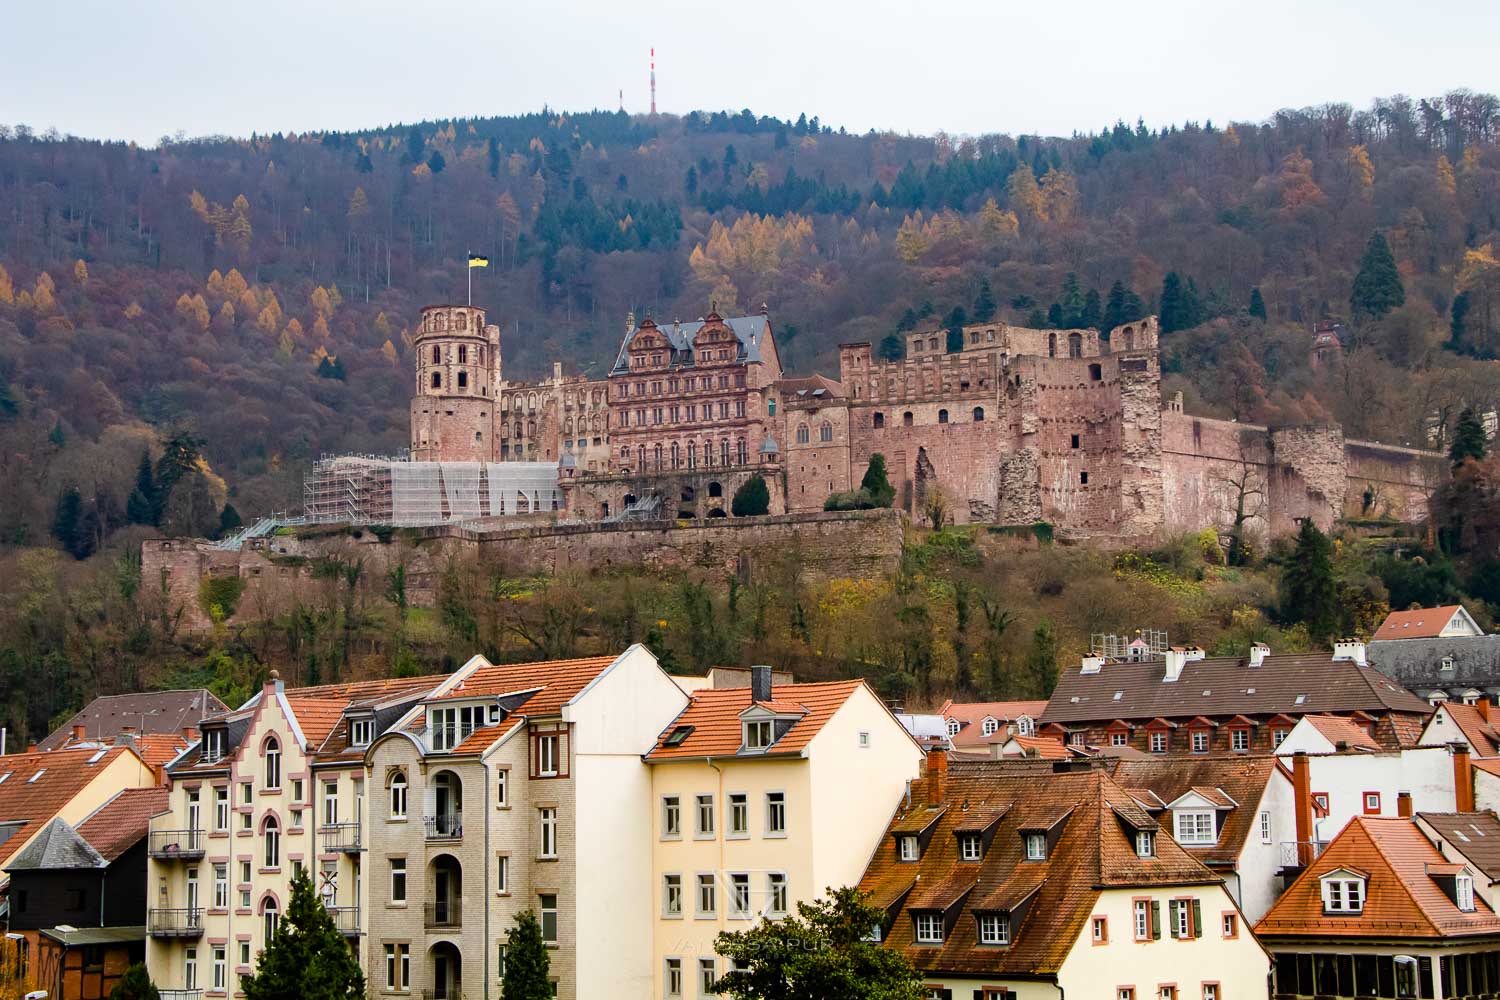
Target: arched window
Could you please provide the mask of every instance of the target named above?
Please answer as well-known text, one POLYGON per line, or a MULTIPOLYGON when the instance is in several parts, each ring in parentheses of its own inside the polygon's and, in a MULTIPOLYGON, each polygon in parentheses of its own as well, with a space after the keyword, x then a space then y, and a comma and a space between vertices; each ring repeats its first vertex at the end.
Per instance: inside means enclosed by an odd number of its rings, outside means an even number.
POLYGON ((459 345, 457 349, 457 359, 459 364, 467 364, 467 345, 459 345))
POLYGON ((389 819, 403 819, 407 817, 408 797, 408 784, 404 774, 398 771, 393 773, 389 783, 389 819))
POLYGON ((1068 343, 1069 357, 1074 359, 1082 357, 1082 335, 1075 333, 1068 335, 1068 343))
POLYGON ((644 444, 638 446, 637 451, 637 467, 638 471, 644 471, 646 464, 646 450, 644 444))
POLYGON ((677 469, 680 463, 679 444, 673 441, 670 446, 670 459, 672 468, 677 469))
POLYGON ((441 373, 436 371, 431 373, 431 384, 432 388, 436 389, 441 387, 441 373))
POLYGON ((949 421, 949 415, 947 409, 940 409, 938 412, 938 424, 947 424, 949 421))
POLYGON ((929 339, 929 351, 936 351, 938 348, 938 340, 935 336, 929 339))
POLYGON ((279 824, 275 816, 268 816, 263 829, 264 841, 264 868, 278 868, 280 861, 280 837, 279 824))
POLYGON ((279 926, 279 907, 275 898, 269 895, 263 900, 262 907, 264 926, 264 945, 269 946, 275 935, 279 926))
POLYGON ((1134 346, 1134 332, 1133 327, 1127 326, 1124 332, 1124 344, 1127 351, 1133 350, 1134 346))
POLYGON ((743 465, 749 463, 747 442, 743 439, 737 440, 737 451, 739 464, 743 465))
POLYGON ((833 439, 833 428, 829 422, 825 421, 820 424, 820 441, 825 442, 831 442, 833 439))
POLYGON ((713 481, 708 484, 708 494, 710 498, 723 496, 723 488, 721 482, 713 481))
POLYGON ((264 771, 264 788, 271 790, 279 789, 281 785, 281 753, 277 739, 272 735, 265 743, 263 751, 264 771))
POLYGON ((885 419, 884 414, 880 412, 876 412, 873 416, 873 425, 874 429, 883 429, 885 425, 885 419))
POLYGON ((437 364, 441 362, 441 347, 435 344, 432 348, 432 363, 437 364))
POLYGON ((799 424, 796 430, 796 442, 799 444, 807 444, 810 440, 810 433, 807 424, 799 424))
POLYGON ((914 422, 913 414, 909 411, 903 412, 903 426, 912 427, 914 422))
POLYGON ((661 444, 656 444, 654 447, 654 465, 657 470, 660 470, 662 466, 662 457, 663 453, 661 444))
POLYGON ((972 417, 975 422, 983 422, 985 418, 985 415, 983 407, 975 407, 972 413, 972 417))
POLYGON ((727 467, 731 464, 730 451, 730 443, 727 438, 720 441, 720 451, 721 465, 727 467))
POLYGON ((1055 333, 1048 336, 1048 357, 1057 357, 1057 338, 1055 333))

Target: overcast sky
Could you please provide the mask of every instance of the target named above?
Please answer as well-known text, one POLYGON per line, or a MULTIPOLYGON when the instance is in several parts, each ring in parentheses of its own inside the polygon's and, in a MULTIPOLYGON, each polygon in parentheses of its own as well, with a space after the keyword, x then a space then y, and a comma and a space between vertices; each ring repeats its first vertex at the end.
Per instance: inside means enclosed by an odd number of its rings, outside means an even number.
POLYGON ((742 109, 791 118, 803 111, 854 131, 1070 134, 1141 116, 1150 124, 1263 119, 1279 108, 1344 100, 1362 108, 1377 94, 1433 95, 1458 87, 1500 93, 1500 2, 1489 0, 1134 0, 757 0, 753 2, 558 0, 523 4, 508 0, 254 0, 238 3, 178 0, 5 0, 0 5, 0 123, 152 143, 162 135, 353 129, 432 118, 617 107, 621 89, 627 111, 648 110, 648 49, 656 47, 659 110, 742 109))

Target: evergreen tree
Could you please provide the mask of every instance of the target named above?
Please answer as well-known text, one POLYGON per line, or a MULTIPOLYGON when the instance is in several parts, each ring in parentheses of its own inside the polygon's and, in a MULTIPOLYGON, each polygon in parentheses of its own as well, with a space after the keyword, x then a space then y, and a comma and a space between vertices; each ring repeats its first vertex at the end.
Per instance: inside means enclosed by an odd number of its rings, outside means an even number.
POLYGON ((1121 281, 1115 280, 1108 293, 1101 322, 1101 329, 1109 331, 1129 321, 1125 317, 1126 288, 1121 281))
POLYGON ((897 332, 908 332, 915 328, 918 318, 916 312, 912 308, 908 307, 904 312, 896 327, 897 332))
POLYGON ((219 537, 224 537, 243 526, 242 519, 237 510, 232 504, 226 501, 220 513, 219 522, 219 537))
POLYGON ((83 504, 81 494, 76 487, 69 487, 60 494, 55 509, 51 529, 51 533, 64 549, 78 559, 86 558, 88 551, 82 543, 84 536, 83 504))
POLYGON ((731 512, 735 517, 758 516, 768 514, 770 501, 769 490, 764 479, 758 473, 753 475, 738 488, 732 499, 731 512))
POLYGON ((1259 286, 1252 288, 1249 304, 1248 311, 1250 315, 1263 321, 1267 321, 1267 313, 1265 303, 1259 286))
POLYGON ((1378 319, 1405 303, 1404 287, 1391 250, 1383 234, 1377 231, 1369 239, 1353 284, 1350 301, 1353 316, 1364 319, 1378 319))
POLYGON ((187 432, 178 432, 165 442, 163 453, 156 466, 152 496, 155 515, 152 522, 160 527, 163 515, 174 488, 183 477, 195 471, 200 458, 200 441, 187 432))
POLYGON ((1326 643, 1334 634, 1341 619, 1332 559, 1332 543, 1308 517, 1301 522, 1293 553, 1283 567, 1279 581, 1281 616, 1286 624, 1304 623, 1312 640, 1326 643))
POLYGON ((56 448, 61 449, 66 445, 67 437, 60 419, 55 422, 49 434, 49 440, 56 448))
POLYGON ((420 130, 416 125, 409 130, 406 141, 405 160, 411 163, 420 162, 425 148, 425 141, 420 130))
POLYGON ((1077 273, 1069 271, 1065 277, 1059 302, 1062 319, 1058 327, 1073 329, 1081 326, 1085 300, 1081 290, 1077 273))
POLYGON ((487 152, 487 164, 488 172, 492 179, 497 179, 500 167, 500 148, 498 139, 492 136, 488 139, 487 152))
POLYGON ((878 452, 871 455, 869 464, 861 482, 861 490, 866 492, 876 507, 890 507, 895 499, 895 491, 888 478, 884 456, 878 452))
POLYGON ((7 422, 19 416, 20 412, 20 405, 13 392, 10 383, 0 374, 0 422, 7 422))
POLYGON ((1468 291, 1464 291, 1455 296, 1450 309, 1450 334, 1449 349, 1462 351, 1465 343, 1466 335, 1467 318, 1471 307, 1471 301, 1468 291))
POLYGON ((1131 290, 1126 290, 1122 323, 1133 323, 1145 318, 1146 314, 1146 307, 1138 295, 1131 290))
POLYGON ((877 355, 880 361, 893 362, 901 360, 904 356, 904 344, 902 339, 894 334, 887 334, 881 341, 877 350, 877 355))
POLYGON ((1061 303, 1053 302, 1049 308, 1046 317, 1045 326, 1055 329, 1060 329, 1064 327, 1065 315, 1061 303))
POLYGON ((1055 631, 1050 621, 1043 619, 1034 630, 1031 643, 1026 655, 1025 666, 1031 680, 1034 694, 1038 698, 1044 699, 1050 697, 1057 680, 1056 658, 1057 654, 1057 640, 1055 631))
POLYGON ((130 966, 116 983, 109 996, 109 1000, 160 1000, 159 990, 152 982, 144 963, 137 963, 130 966))
POLYGON ((1027 322, 1027 326, 1032 329, 1043 329, 1048 327, 1049 323, 1048 316, 1041 311, 1040 308, 1034 308, 1028 315, 1027 322))
POLYGON ((1102 313, 1101 298, 1097 289, 1090 289, 1086 295, 1083 308, 1081 313, 1079 327, 1094 329, 1099 328, 1102 322, 1102 313))
POLYGON ((987 323, 994 319, 996 314, 996 304, 992 291, 990 283, 987 278, 982 280, 974 305, 974 311, 973 316, 976 323, 987 323))
POLYGON ((1164 334, 1187 328, 1185 321, 1187 312, 1186 290, 1178 272, 1171 271, 1166 274, 1163 283, 1159 315, 1160 331, 1164 334))
POLYGON ((868 939, 871 928, 881 926, 887 916, 855 888, 830 889, 826 898, 797 904, 797 913, 778 920, 766 920, 743 931, 719 933, 713 949, 728 960, 731 968, 712 987, 714 994, 735 1000, 785 1000, 809 998, 820 1000, 919 1000, 923 996, 922 979, 901 950, 884 947, 868 939))
POLYGON ((549 957, 538 920, 532 910, 528 909, 515 916, 516 925, 507 931, 507 947, 504 973, 501 983, 501 994, 508 1000, 551 1000, 553 994, 549 976, 549 957))
POLYGON ((353 952, 315 892, 307 872, 301 871, 293 876, 290 903, 273 939, 262 952, 254 975, 242 981, 245 1000, 363 1000, 365 988, 364 976, 353 952))
POLYGON ((684 179, 684 190, 689 195, 695 195, 698 189, 698 173, 695 166, 690 165, 687 170, 684 179))
POLYGON ((149 449, 144 449, 138 467, 135 485, 127 500, 126 512, 129 523, 155 525, 157 514, 154 497, 156 492, 149 449))
POLYGON ((1471 407, 1465 407, 1459 416, 1449 454, 1455 468, 1472 459, 1478 461, 1483 459, 1487 451, 1488 441, 1484 426, 1475 410, 1471 407))
POLYGON ((428 167, 434 175, 441 173, 446 168, 446 161, 440 150, 434 150, 427 162, 428 167))
POLYGON ((948 316, 945 324, 946 334, 946 352, 951 353, 957 353, 962 351, 964 346, 964 335, 963 328, 967 320, 965 310, 960 306, 955 306, 948 316))

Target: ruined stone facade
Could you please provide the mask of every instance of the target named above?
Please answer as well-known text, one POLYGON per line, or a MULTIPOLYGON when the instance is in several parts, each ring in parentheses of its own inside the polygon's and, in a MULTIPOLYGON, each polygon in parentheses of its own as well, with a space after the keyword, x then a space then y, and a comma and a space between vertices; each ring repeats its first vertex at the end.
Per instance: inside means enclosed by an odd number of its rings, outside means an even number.
POLYGON ((945 331, 922 330, 907 335, 905 359, 878 361, 867 343, 841 344, 839 377, 785 375, 767 314, 666 324, 631 319, 613 366, 602 382, 554 374, 537 384, 508 383, 501 378, 499 332, 468 306, 424 309, 413 415, 413 456, 435 460, 558 461, 568 518, 694 520, 728 516, 733 491, 756 473, 769 483, 772 515, 821 511, 829 495, 857 489, 873 453, 884 455, 898 506, 916 518, 941 505, 948 521, 1020 524, 1047 521, 1064 535, 1126 542, 1166 531, 1231 530, 1253 537, 1286 532, 1307 516, 1326 529, 1341 515, 1420 518, 1444 470, 1440 454, 1344 440, 1339 427, 1262 427, 1189 416, 1176 398, 1163 404, 1155 317, 1108 330, 1032 330, 997 321, 963 328, 963 350, 949 353, 945 331))

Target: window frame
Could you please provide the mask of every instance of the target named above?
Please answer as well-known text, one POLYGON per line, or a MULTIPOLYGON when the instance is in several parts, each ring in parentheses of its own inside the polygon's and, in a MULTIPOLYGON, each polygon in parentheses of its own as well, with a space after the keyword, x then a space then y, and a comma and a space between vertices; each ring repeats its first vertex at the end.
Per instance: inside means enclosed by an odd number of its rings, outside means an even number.
POLYGON ((763 836, 769 838, 782 838, 788 836, 788 819, 789 815, 787 793, 783 790, 772 789, 765 792, 765 824, 763 836))
POLYGON ((1352 875, 1342 877, 1324 877, 1320 879, 1320 893, 1324 915, 1357 916, 1363 914, 1365 898, 1365 880, 1352 875))
POLYGON ((682 836, 681 813, 681 795, 663 795, 661 799, 660 818, 661 826, 659 840, 680 840, 682 836))
POLYGON ((1216 844, 1218 839, 1217 820, 1215 809, 1173 809, 1173 838, 1180 846, 1211 846, 1216 844), (1207 823, 1207 836, 1203 835, 1199 825, 1206 817, 1207 823), (1189 826, 1184 826, 1184 821, 1188 821, 1189 826))
POLYGON ((388 857, 389 881, 388 903, 396 905, 403 905, 407 904, 408 880, 408 874, 407 857, 388 857))
POLYGON ((983 839, 981 834, 972 832, 965 832, 957 835, 959 850, 959 861, 967 863, 975 863, 983 860, 983 839))
POLYGON ((694 912, 695 918, 710 919, 717 917, 717 882, 716 875, 711 872, 696 872, 694 884, 695 894, 695 907, 694 912))
POLYGON ((683 900, 684 887, 681 873, 675 872, 663 873, 662 880, 661 910, 663 919, 682 919, 684 915, 683 900))
POLYGON ((694 839, 701 840, 710 840, 716 837, 716 801, 713 793, 706 793, 694 795, 694 839))
POLYGON ((897 843, 897 860, 904 863, 915 863, 920 861, 921 853, 919 839, 916 835, 898 835, 896 839, 897 843))
POLYGON ((979 945, 985 947, 1008 947, 1011 942, 1011 922, 1009 913, 988 912, 976 914, 976 939, 979 945), (995 933, 987 935, 987 926, 995 933))
POLYGON ((556 946, 559 940, 560 913, 557 893, 538 893, 538 914, 542 932, 542 939, 547 945, 556 946), (549 938, 547 924, 550 915, 551 923, 551 935, 549 938), (547 905, 547 900, 551 900, 551 906, 547 905))
POLYGON ((1023 834, 1024 860, 1032 862, 1047 860, 1048 853, 1047 848, 1047 839, 1045 833, 1032 831, 1023 834))
POLYGON ((726 794, 726 820, 725 839, 744 839, 750 837, 748 797, 748 792, 731 792, 726 794))
POLYGON ((538 806, 538 860, 557 861, 559 854, 559 809, 555 806, 538 806))
POLYGON ((945 938, 942 914, 935 911, 920 911, 913 914, 913 939, 915 944, 922 945, 941 945, 945 938))
POLYGON ((789 884, 789 877, 786 872, 775 871, 767 873, 768 901, 766 915, 781 916, 789 912, 790 905, 789 884))

